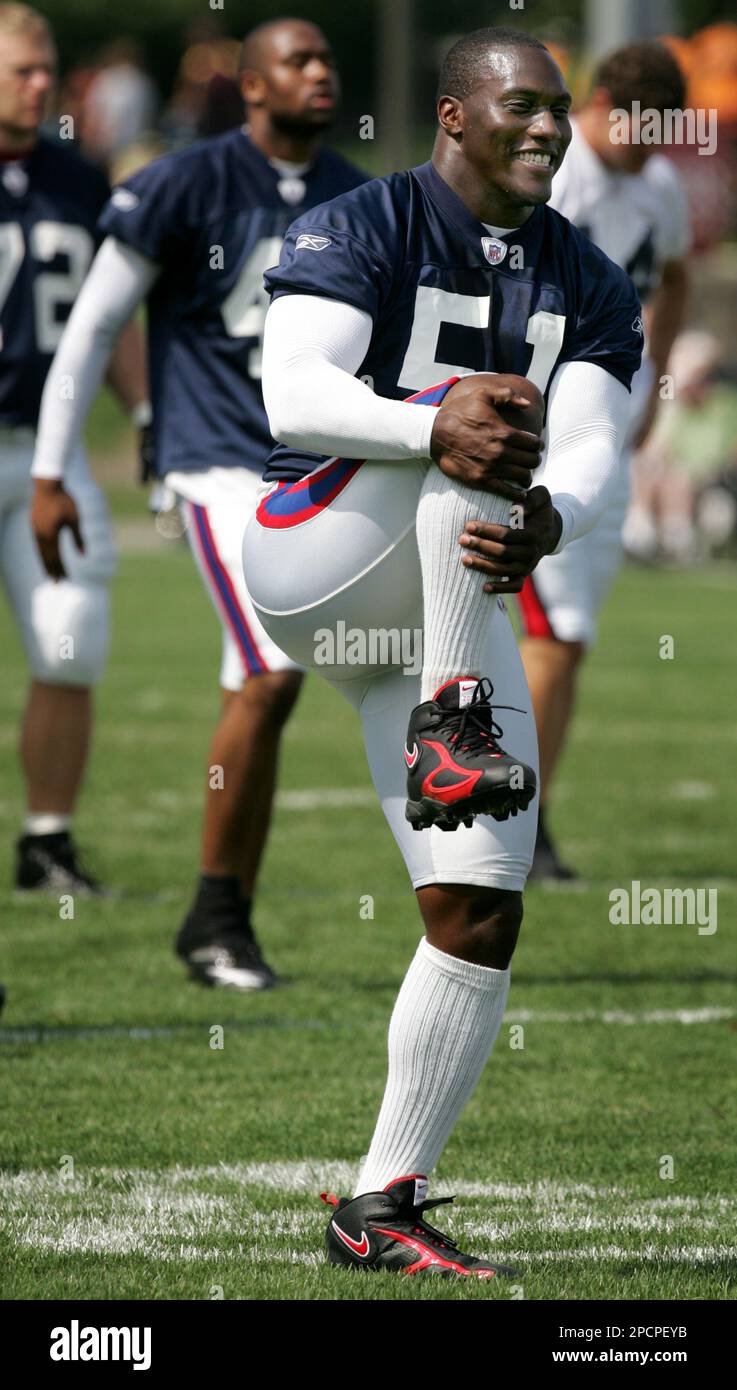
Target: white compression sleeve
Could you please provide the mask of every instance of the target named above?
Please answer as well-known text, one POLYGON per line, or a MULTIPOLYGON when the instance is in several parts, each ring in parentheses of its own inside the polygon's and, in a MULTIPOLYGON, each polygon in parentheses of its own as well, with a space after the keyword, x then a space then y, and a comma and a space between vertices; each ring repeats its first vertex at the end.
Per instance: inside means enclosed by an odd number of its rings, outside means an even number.
POLYGON ((42 399, 32 476, 49 479, 63 479, 66 465, 79 445, 87 415, 103 378, 117 336, 137 306, 150 290, 159 272, 159 267, 114 238, 107 238, 100 248, 74 305, 46 379, 42 399))
POLYGON ((284 295, 273 302, 267 314, 264 337, 262 381, 264 400, 272 433, 281 443, 318 453, 361 459, 397 459, 430 457, 430 438, 436 415, 436 407, 407 404, 378 396, 354 375, 364 360, 371 339, 372 323, 369 313, 344 303, 312 295, 284 295))
MULTIPOLYGON (((481 669, 480 660, 488 624, 494 620, 497 604, 483 589, 484 577, 463 565, 458 537, 470 518, 507 525, 512 504, 497 495, 466 487, 430 466, 421 494, 417 520, 417 537, 423 577, 424 613, 424 658, 420 700, 429 700, 444 682, 459 676, 495 675, 481 669)), ((630 398, 626 388, 602 368, 582 361, 563 365, 553 381, 548 410, 546 459, 532 479, 547 486, 564 525, 556 554, 565 544, 594 527, 613 489, 630 414, 630 398)))
POLYGON ((571 362, 563 365, 556 374, 550 389, 546 428, 547 444, 542 464, 533 476, 533 485, 542 484, 548 488, 563 523, 561 537, 554 553, 558 553, 570 542, 591 530, 599 519, 616 487, 618 469, 632 410, 631 396, 622 383, 601 367, 588 362, 571 362))

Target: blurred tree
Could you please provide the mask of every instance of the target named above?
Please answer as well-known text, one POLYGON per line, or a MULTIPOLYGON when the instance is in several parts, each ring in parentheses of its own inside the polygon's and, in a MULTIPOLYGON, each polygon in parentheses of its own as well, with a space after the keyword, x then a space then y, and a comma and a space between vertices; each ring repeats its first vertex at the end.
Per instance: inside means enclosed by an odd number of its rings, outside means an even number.
MULTIPOLYGON (((321 25, 331 39, 339 59, 344 85, 343 111, 335 135, 358 141, 360 116, 371 115, 376 119, 391 109, 392 98, 383 88, 392 65, 380 59, 380 14, 391 15, 391 0, 354 0, 353 4, 337 5, 334 0, 299 0, 293 5, 274 0, 150 0, 125 0, 124 8, 106 0, 39 0, 40 6, 54 27, 64 69, 87 65, 102 46, 114 38, 129 36, 140 42, 150 72, 166 101, 171 92, 183 52, 205 28, 211 33, 241 38, 246 30, 264 20, 295 12, 321 25)), ((412 40, 414 73, 405 93, 394 92, 394 108, 407 113, 411 107, 413 128, 422 127, 423 142, 432 123, 434 90, 439 61, 450 44, 463 33, 490 23, 520 25, 556 45, 560 53, 575 53, 584 38, 585 0, 507 0, 490 6, 489 0, 469 0, 449 5, 447 0, 413 0, 412 40)), ((680 32, 688 33, 719 18, 733 18, 734 0, 672 0, 680 32)), ((618 0, 599 0, 604 11, 618 0)), ((400 16, 405 4, 396 6, 400 16)), ((377 127, 377 142, 383 134, 377 127)))

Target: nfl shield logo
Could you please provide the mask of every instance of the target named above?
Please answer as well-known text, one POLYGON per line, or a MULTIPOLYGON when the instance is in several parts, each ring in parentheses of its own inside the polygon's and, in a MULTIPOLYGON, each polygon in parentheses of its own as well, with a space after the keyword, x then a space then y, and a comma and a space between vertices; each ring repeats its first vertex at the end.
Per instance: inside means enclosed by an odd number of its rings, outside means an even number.
POLYGON ((494 237, 482 237, 482 247, 486 258, 489 263, 493 265, 497 265, 501 263, 506 256, 508 248, 506 243, 494 237))

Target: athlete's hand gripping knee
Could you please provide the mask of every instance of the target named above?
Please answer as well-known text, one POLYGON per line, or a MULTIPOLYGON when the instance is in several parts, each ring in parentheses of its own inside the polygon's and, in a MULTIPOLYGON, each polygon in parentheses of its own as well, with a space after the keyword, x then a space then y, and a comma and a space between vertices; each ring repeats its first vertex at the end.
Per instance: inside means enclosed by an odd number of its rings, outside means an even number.
POLYGON ((450 389, 438 411, 431 438, 432 457, 443 473, 465 485, 516 500, 531 486, 533 470, 540 464, 542 448, 543 399, 540 393, 532 383, 516 375, 480 373, 462 379, 450 389))

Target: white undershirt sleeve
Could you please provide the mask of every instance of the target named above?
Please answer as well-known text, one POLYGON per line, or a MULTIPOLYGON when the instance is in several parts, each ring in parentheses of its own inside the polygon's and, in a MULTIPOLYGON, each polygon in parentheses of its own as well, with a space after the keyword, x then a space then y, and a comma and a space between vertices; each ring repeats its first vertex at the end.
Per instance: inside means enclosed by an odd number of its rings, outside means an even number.
POLYGON ((546 449, 541 466, 533 475, 534 485, 540 483, 547 487, 564 524, 555 554, 594 527, 617 488, 617 477, 631 413, 631 397, 625 386, 602 367, 583 361, 563 363, 555 374, 549 395, 546 429, 546 449))
POLYGON ((105 373, 117 337, 139 303, 145 298, 160 272, 161 267, 110 236, 103 243, 76 300, 46 379, 42 399, 32 474, 35 478, 62 479, 69 460, 79 447, 87 416, 105 373))
POLYGON ((391 400, 377 395, 354 375, 366 356, 372 333, 371 315, 351 305, 318 296, 291 294, 278 297, 268 309, 264 333, 262 382, 264 401, 272 434, 283 444, 317 453, 360 459, 397 459, 430 457, 430 440, 437 408, 391 400))

